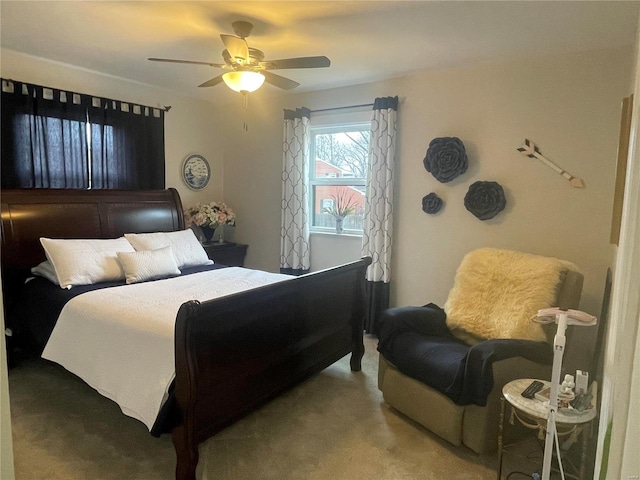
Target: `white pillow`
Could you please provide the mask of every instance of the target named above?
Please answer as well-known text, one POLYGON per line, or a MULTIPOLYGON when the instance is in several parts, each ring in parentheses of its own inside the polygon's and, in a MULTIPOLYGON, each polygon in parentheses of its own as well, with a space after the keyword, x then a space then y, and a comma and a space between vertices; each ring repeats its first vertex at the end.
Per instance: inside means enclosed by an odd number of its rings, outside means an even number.
POLYGON ((209 259, 206 252, 191 229, 187 229, 181 231, 138 234, 133 233, 125 234, 125 238, 129 241, 136 251, 147 250, 154 250, 167 246, 171 247, 177 264, 179 268, 213 264, 213 261, 209 259))
POLYGON ((118 252, 117 256, 124 270, 127 284, 135 283, 175 275, 180 275, 181 273, 178 267, 170 246, 154 250, 147 250, 132 252, 118 252))
POLYGON ((74 285, 83 285, 124 279, 124 272, 116 256, 117 252, 127 251, 131 252, 135 251, 125 238, 121 237, 117 239, 57 239, 41 238, 40 241, 45 251, 47 258, 53 266, 59 285, 63 288, 70 288, 74 285))
POLYGON ((42 277, 57 285, 59 285, 58 279, 54 268, 52 264, 47 260, 45 260, 35 267, 31 267, 31 273, 37 276, 42 277))

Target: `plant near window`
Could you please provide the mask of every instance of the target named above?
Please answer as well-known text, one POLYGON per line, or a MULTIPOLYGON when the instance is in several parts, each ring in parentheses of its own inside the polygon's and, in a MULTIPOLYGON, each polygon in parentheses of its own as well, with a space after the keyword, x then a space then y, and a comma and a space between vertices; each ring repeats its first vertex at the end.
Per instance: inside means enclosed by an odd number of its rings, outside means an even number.
POLYGON ((357 203, 353 198, 353 194, 349 192, 345 189, 341 189, 337 195, 331 195, 334 201, 334 205, 330 207, 325 208, 325 212, 330 214, 336 217, 344 217, 355 211, 357 203))
POLYGON ((345 189, 342 189, 338 191, 337 195, 332 195, 334 202, 333 206, 325 208, 325 212, 334 216, 336 223, 336 233, 343 233, 343 221, 346 216, 354 212, 358 204, 353 197, 353 193, 345 189))

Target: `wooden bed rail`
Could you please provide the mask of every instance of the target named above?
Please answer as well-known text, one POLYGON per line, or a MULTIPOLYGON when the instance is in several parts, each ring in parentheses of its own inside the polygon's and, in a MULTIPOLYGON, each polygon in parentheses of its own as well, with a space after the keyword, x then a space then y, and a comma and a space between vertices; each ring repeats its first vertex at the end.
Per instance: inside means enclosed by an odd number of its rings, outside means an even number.
POLYGON ((322 370, 347 354, 351 352, 351 369, 359 372, 364 351, 363 340, 364 288, 365 270, 372 260, 367 257, 355 262, 207 302, 192 301, 184 304, 179 311, 176 324, 176 371, 175 396, 182 415, 182 423, 172 431, 177 457, 176 479, 194 479, 198 458, 198 444, 306 378, 322 370))

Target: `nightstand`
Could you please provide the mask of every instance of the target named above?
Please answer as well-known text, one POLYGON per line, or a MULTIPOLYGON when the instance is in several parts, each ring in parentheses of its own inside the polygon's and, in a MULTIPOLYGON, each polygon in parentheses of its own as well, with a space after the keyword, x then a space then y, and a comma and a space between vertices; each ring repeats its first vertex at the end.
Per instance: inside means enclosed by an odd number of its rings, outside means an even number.
MULTIPOLYGON (((540 441, 544 441, 548 411, 548 401, 543 401, 536 397, 529 399, 521 396, 522 392, 534 379, 519 379, 508 383, 504 386, 502 391, 498 446, 498 480, 501 480, 503 456, 514 444, 507 445, 503 444, 503 438, 505 423, 505 405, 510 406, 510 415, 509 424, 515 425, 515 419, 521 425, 536 432, 540 441)), ((565 444, 567 450, 581 436, 580 465, 576 467, 567 461, 564 466, 569 469, 573 466, 574 473, 565 472, 565 477, 580 480, 586 480, 586 457, 591 424, 596 416, 596 408, 590 408, 581 412, 559 408, 557 413, 556 424, 561 443, 565 444)), ((551 386, 548 381, 541 380, 545 387, 551 386)), ((562 458, 565 458, 566 449, 562 454, 562 458)), ((542 455, 540 455, 540 463, 542 460, 542 455)))
POLYGON ((248 245, 228 242, 223 243, 215 243, 203 244, 203 247, 210 259, 217 263, 230 266, 243 266, 248 245))

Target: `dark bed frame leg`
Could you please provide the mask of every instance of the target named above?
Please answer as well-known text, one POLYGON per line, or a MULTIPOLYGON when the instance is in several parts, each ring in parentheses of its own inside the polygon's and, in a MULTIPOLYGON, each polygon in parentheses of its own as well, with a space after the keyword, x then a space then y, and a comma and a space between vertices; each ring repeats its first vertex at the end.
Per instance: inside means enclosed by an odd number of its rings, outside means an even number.
POLYGON ((176 454, 176 480, 196 480, 195 472, 199 457, 198 449, 197 445, 193 446, 191 441, 187 437, 187 432, 183 425, 178 425, 172 429, 172 439, 176 454))
POLYGON ((360 344, 356 344, 353 349, 350 361, 350 367, 352 371, 361 371, 361 361, 364 355, 364 344, 361 342, 360 344))
POLYGON ((361 321, 357 321, 352 324, 352 337, 353 347, 351 356, 350 361, 350 365, 351 371, 361 371, 361 363, 365 351, 363 339, 363 326, 361 321))
MULTIPOLYGON (((364 345, 364 332, 365 300, 366 296, 365 279, 364 274, 356 287, 357 289, 354 294, 353 315, 351 320, 352 336, 352 341, 353 347, 350 362, 351 371, 361 371, 361 365, 365 350, 364 345)), ((371 259, 363 258, 363 260, 368 260, 367 265, 371 264, 371 259)))

